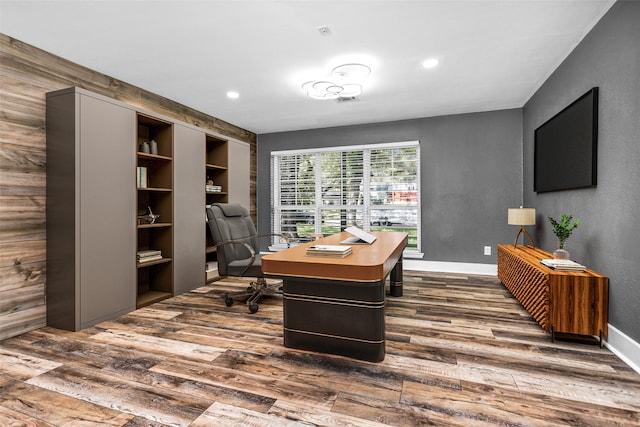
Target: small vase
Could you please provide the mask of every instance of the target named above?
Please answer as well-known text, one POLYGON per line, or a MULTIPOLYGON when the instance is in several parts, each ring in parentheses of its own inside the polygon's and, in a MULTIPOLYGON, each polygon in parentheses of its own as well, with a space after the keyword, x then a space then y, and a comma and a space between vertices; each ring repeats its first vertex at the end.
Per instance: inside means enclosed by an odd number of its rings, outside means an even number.
POLYGON ((145 141, 141 143, 139 147, 139 151, 143 153, 147 153, 147 155, 150 151, 150 148, 148 142, 145 141))
POLYGON ((570 257, 570 253, 566 250, 562 248, 557 248, 553 253, 553 258, 556 259, 568 260, 570 257))
POLYGON ((151 154, 158 155, 158 145, 156 141, 155 140, 151 140, 150 145, 150 150, 151 154))

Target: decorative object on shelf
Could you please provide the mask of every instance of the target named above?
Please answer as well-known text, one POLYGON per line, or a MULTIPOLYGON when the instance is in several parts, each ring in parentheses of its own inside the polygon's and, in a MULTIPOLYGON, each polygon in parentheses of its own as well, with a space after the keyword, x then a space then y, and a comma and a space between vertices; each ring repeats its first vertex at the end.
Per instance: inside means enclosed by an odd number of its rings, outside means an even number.
POLYGON ((556 259, 569 259, 570 253, 563 248, 566 241, 572 233, 574 229, 578 227, 582 222, 580 221, 571 222, 573 217, 565 212, 557 222, 553 217, 548 217, 548 219, 552 225, 553 231, 558 239, 558 248, 553 253, 553 257, 556 259))
POLYGON ((150 145, 150 153, 154 155, 158 155, 158 145, 156 141, 155 140, 151 140, 150 145))
POLYGON ((147 141, 143 141, 139 146, 139 151, 142 153, 146 153, 146 154, 150 153, 150 147, 148 142, 147 141))
POLYGON ((147 188, 148 184, 148 182, 147 167, 142 166, 138 166, 137 169, 137 187, 140 188, 147 188))
POLYGON ((143 215, 139 215, 138 218, 138 224, 154 224, 155 222, 160 216, 159 214, 154 214, 149 205, 148 209, 148 213, 143 215))
POLYGON ((532 248, 535 248, 534 242, 532 238, 523 226, 530 225, 536 225, 536 215, 535 208, 524 208, 521 206, 518 208, 508 208, 508 225, 519 225, 520 227, 515 239, 514 243, 514 247, 516 246, 520 234, 524 234, 523 239, 523 244, 525 236, 529 238, 532 248))

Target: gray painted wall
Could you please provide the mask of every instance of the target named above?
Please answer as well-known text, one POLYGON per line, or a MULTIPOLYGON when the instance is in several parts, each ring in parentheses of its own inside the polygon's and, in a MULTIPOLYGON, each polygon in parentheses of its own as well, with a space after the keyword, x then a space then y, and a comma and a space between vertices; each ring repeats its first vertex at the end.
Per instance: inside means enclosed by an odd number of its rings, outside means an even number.
POLYGON ((526 205, 537 208, 538 224, 536 228, 537 242, 542 248, 552 251, 557 245, 546 216, 556 217, 567 211, 583 222, 566 243, 573 258, 610 278, 609 320, 612 325, 640 343, 640 216, 640 92, 640 2, 618 1, 549 78, 523 108, 523 147, 524 169, 523 192, 526 205), (537 194, 533 192, 533 174, 534 130, 593 86, 599 86, 598 181, 597 187, 593 188, 537 194))
POLYGON ((271 225, 270 166, 270 152, 279 150, 419 140, 421 149, 422 228, 422 248, 425 260, 459 262, 496 263, 496 244, 513 242, 517 229, 507 225, 507 208, 520 206, 522 199, 522 118, 520 109, 429 118, 371 124, 258 135, 257 151, 258 155, 257 191, 258 227, 260 233, 269 233, 271 225), (484 245, 492 245, 492 256, 483 255, 484 245))

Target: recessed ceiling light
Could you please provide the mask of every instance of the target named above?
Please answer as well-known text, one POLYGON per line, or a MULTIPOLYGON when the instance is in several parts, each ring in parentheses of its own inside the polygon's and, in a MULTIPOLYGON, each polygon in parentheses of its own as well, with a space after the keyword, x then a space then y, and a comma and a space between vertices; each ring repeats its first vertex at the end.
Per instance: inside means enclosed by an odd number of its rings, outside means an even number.
POLYGON ((436 67, 439 63, 439 61, 438 60, 434 58, 429 58, 431 59, 426 59, 422 64, 424 68, 432 68, 436 67))
POLYGON ((235 99, 239 98, 239 93, 234 91, 230 91, 226 93, 227 97, 231 99, 235 99))

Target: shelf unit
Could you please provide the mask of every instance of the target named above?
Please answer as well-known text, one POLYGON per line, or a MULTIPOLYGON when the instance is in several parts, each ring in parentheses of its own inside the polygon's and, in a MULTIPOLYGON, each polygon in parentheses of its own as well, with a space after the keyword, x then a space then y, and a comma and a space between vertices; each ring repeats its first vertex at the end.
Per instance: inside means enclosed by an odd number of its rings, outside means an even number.
POLYGON ((608 336, 608 278, 590 269, 580 272, 564 272, 551 269, 541 264, 540 260, 553 258, 550 253, 537 248, 500 244, 498 248, 498 277, 505 286, 541 326, 545 330, 551 332, 551 339, 554 340, 556 332, 574 334, 598 336, 602 347, 604 338, 608 336))
POLYGON ((206 191, 206 203, 209 204, 217 202, 228 202, 228 141, 212 135, 206 134, 206 179, 216 185, 221 187, 221 191, 206 191))
POLYGON ((46 315, 47 325, 72 331, 77 331, 135 310, 135 292, 133 286, 136 277, 134 237, 136 232, 134 218, 136 211, 133 187, 136 167, 131 145, 135 138, 135 112, 127 106, 79 88, 69 88, 47 93, 46 103, 47 197, 46 203, 47 251, 46 315))
POLYGON ((136 143, 138 168, 145 168, 146 179, 137 179, 137 216, 136 220, 137 234, 136 245, 137 251, 150 250, 161 250, 162 259, 141 263, 136 260, 137 272, 137 290, 136 307, 142 307, 169 297, 173 295, 173 178, 173 124, 138 112, 137 117, 137 134, 136 143), (156 141, 158 149, 157 155, 139 151, 143 142, 149 142, 156 141), (149 207, 154 214, 159 216, 152 224, 139 218, 149 213, 149 207))
MULTIPOLYGON (((229 148, 228 141, 219 137, 207 134, 205 138, 206 149, 205 156, 205 168, 207 184, 212 182, 213 184, 221 187, 221 191, 207 191, 205 186, 205 197, 207 206, 213 203, 228 203, 229 199, 228 189, 229 185, 228 163, 229 159, 229 148)), ((216 258, 215 254, 216 250, 213 246, 213 241, 207 226, 206 233, 206 246, 205 250, 207 263, 214 262, 216 258)))
POLYGON ((216 255, 202 230, 205 224, 202 207, 207 203, 236 201, 249 205, 248 145, 214 134, 210 131, 138 108, 80 88, 68 88, 47 93, 47 217, 47 278, 46 295, 47 325, 73 331, 84 329, 169 297, 184 293, 203 285, 207 279, 204 269, 206 259, 215 260, 216 255), (137 263, 137 251, 160 250, 162 258, 142 263, 137 263), (206 176, 222 187, 222 191, 206 194, 206 176), (149 207, 158 216, 152 224, 140 217, 147 216, 149 207), (231 163, 242 167, 232 171, 228 168, 231 163))

